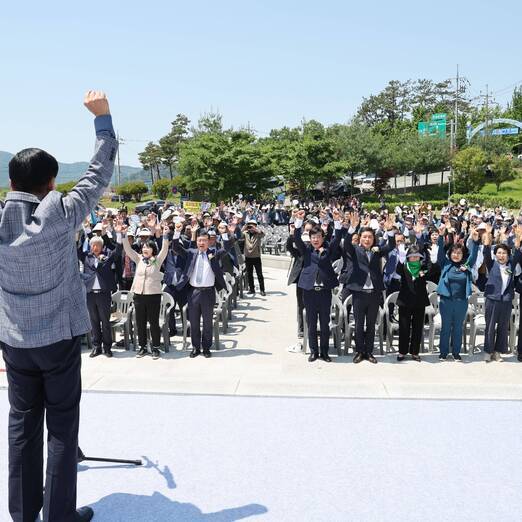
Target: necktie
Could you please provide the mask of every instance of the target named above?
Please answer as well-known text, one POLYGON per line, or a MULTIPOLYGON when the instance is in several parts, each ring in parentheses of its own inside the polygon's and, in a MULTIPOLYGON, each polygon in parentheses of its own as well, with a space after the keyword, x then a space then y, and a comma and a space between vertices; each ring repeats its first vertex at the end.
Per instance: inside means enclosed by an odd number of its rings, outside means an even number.
POLYGON ((196 280, 196 284, 201 284, 203 280, 203 254, 201 251, 198 255, 197 265, 196 280))
MULTIPOLYGON (((371 276, 369 271, 366 281, 365 286, 370 287, 372 286, 371 276)), ((370 263, 371 257, 371 252, 369 251, 367 251, 367 256, 369 264, 370 263)))

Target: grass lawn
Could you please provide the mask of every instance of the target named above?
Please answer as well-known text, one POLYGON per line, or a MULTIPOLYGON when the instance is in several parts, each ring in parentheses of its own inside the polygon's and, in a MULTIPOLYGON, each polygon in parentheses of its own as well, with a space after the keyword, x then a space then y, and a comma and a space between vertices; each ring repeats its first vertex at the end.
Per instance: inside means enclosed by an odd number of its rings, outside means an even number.
POLYGON ((480 193, 481 193, 493 196, 514 198, 522 201, 522 174, 519 173, 519 175, 515 180, 508 182, 502 184, 499 191, 497 193, 496 187, 494 183, 488 183, 481 189, 480 193))

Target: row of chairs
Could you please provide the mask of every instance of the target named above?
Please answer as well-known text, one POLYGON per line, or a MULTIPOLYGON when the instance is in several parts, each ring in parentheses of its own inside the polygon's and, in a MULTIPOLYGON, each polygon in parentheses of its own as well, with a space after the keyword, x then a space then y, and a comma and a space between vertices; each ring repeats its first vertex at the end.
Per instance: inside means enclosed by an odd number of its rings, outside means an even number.
POLYGON ((260 227, 264 234, 261 244, 261 250, 262 254, 279 255, 286 255, 286 242, 289 234, 287 226, 277 226, 264 226, 260 227))
MULTIPOLYGON (((220 332, 224 334, 228 332, 229 322, 232 318, 232 312, 238 305, 238 299, 243 298, 247 280, 245 265, 241 264, 239 268, 234 267, 234 274, 224 273, 226 287, 220 291, 216 291, 216 302, 213 317, 214 349, 221 349, 220 332)), ((137 349, 136 334, 137 330, 136 319, 133 301, 134 295, 131 291, 118 291, 112 294, 112 302, 111 327, 114 341, 118 333, 122 333, 125 350, 137 349)), ((164 351, 169 352, 171 347, 169 325, 169 315, 175 304, 174 300, 170 294, 163 290, 161 297, 160 315, 159 320, 163 343, 164 351)), ((182 350, 190 349, 188 307, 186 303, 181 312, 182 331, 183 335, 182 350)), ((90 334, 87 338, 88 348, 92 348, 90 334)))
MULTIPOLYGON (((355 324, 352 305, 352 296, 348 296, 343 303, 340 298, 340 289, 335 289, 332 295, 329 329, 331 338, 334 348, 339 356, 346 355, 354 351, 354 340, 355 324)), ((394 342, 398 334, 398 308, 396 304, 399 293, 395 292, 384 299, 384 304, 379 310, 376 323, 376 337, 381 355, 397 352, 394 342)), ((485 296, 474 286, 474 291, 468 302, 468 308, 463 327, 463 351, 472 356, 476 350, 477 333, 486 331, 485 316, 485 296)), ((438 348, 435 344, 436 333, 440 331, 442 323, 439 308, 439 297, 436 291, 437 285, 429 281, 427 287, 430 305, 425 308, 425 329, 421 348, 421 352, 428 353, 438 352, 438 348)), ((509 343, 508 348, 511 353, 515 353, 520 315, 519 299, 514 298, 510 320, 509 343)), ((303 349, 304 353, 309 353, 306 317, 306 311, 304 311, 304 328, 303 349)))

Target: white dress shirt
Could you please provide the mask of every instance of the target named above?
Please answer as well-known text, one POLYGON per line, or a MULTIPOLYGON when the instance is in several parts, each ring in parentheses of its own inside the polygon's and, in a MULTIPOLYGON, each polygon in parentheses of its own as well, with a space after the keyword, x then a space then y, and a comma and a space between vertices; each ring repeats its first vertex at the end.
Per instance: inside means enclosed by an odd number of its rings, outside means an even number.
POLYGON ((499 263, 500 272, 502 280, 502 288, 501 293, 504 294, 505 290, 506 290, 510 280, 511 275, 512 274, 508 273, 509 266, 506 264, 503 265, 499 263))
POLYGON ((197 257, 192 274, 190 278, 190 285, 195 288, 202 287, 210 287, 214 286, 215 282, 215 276, 210 264, 208 257, 208 249, 207 252, 198 252, 197 257), (197 281, 198 270, 201 270, 199 265, 202 264, 202 274, 201 281, 197 281))
MULTIPOLYGON (((93 285, 92 290, 101 290, 101 286, 100 286, 98 278, 96 274, 95 275, 94 281, 93 285)), ((94 266, 96 268, 97 268, 99 263, 99 261, 97 257, 95 255, 94 266)))

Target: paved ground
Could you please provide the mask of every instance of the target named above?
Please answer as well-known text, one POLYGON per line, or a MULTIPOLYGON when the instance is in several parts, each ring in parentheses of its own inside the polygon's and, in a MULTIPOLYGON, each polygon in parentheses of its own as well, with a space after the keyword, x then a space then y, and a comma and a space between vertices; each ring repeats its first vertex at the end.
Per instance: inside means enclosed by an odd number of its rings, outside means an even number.
MULTIPOLYGON (((127 458, 143 458, 144 468, 84 463, 79 466, 79 504, 90 504, 96 512, 94 522, 230 522, 243 519, 280 522, 413 521, 506 522, 520 519, 522 474, 522 414, 520 401, 434 401, 187 396, 143 394, 112 394, 85 392, 82 402, 81 445, 86 454, 127 458)), ((6 463, 6 432, 7 400, 5 391, 0 392, 0 461, 6 463)), ((0 474, 0 521, 9 520, 6 509, 6 465, 0 474)))
MULTIPOLYGON (((329 364, 320 361, 308 363, 305 356, 287 351, 296 341, 296 325, 295 286, 286 287, 286 272, 280 269, 266 268, 268 295, 264 298, 259 296, 241 301, 230 325, 230 334, 223 337, 226 349, 216 353, 208 360, 203 358, 189 359, 188 352, 174 350, 156 362, 149 357, 136 359, 133 352, 115 350, 115 357, 109 360, 102 356, 90 360, 86 351, 83 357, 83 384, 85 390, 108 391, 125 391, 270 396, 290 396, 376 398, 522 399, 522 365, 513 357, 507 357, 504 363, 484 363, 478 354, 472 360, 464 355, 465 363, 439 362, 436 355, 425 356, 422 364, 413 361, 397 364, 393 355, 378 358, 380 363, 374 366, 367 362, 356 365, 351 363, 351 357, 337 357, 329 364)), ((6 385, 5 373, 0 372, 0 387, 6 385)), ((180 338, 173 338, 175 347, 181 348, 180 338)))
MULTIPOLYGON (((434 355, 425 356, 423 363, 396 363, 394 356, 377 357, 381 363, 353 365, 350 357, 335 357, 331 365, 323 362, 308 363, 304 355, 286 351, 295 341, 295 288, 285 286, 286 270, 266 268, 268 296, 244 300, 234 314, 230 335, 223 337, 226 348, 209 359, 188 359, 188 353, 175 350, 160 360, 136 359, 133 352, 117 351, 114 359, 84 357, 81 442, 85 454, 144 459, 143 468, 84 464, 79 466, 79 504, 90 504, 96 511, 95 521, 138 521, 229 522, 256 517, 268 521, 441 521, 509 521, 518 519, 522 504, 522 454, 521 431, 522 365, 507 357, 506 362, 487 364, 477 358, 461 363, 439 363, 434 355)), ((7 462, 7 392, 0 391, 0 462, 7 462)), ((0 499, 7 499, 7 469, 5 463, 0 478, 0 499)), ((8 520, 6 501, 0 503, 0 521, 8 520)), ((5 373, 0 372, 0 388, 6 386, 5 373)))

